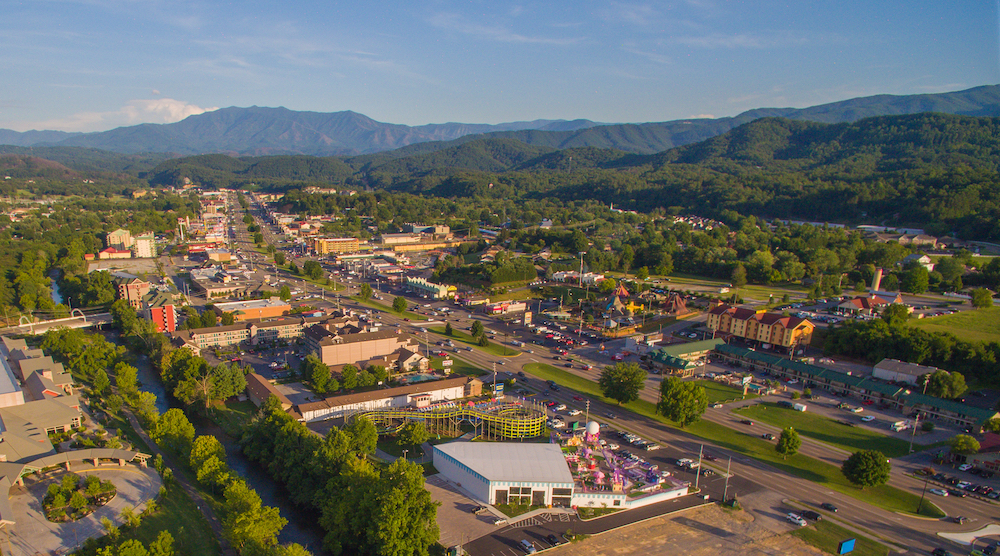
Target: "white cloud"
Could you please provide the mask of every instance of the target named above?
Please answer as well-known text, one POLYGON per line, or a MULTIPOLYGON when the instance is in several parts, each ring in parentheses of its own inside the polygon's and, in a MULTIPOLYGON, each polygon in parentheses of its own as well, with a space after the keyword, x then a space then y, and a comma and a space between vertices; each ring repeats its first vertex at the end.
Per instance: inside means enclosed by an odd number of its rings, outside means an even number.
POLYGON ((35 122, 13 122, 9 128, 21 131, 34 129, 41 130, 80 131, 84 132, 109 130, 116 127, 146 123, 173 123, 194 115, 217 110, 219 107, 204 108, 175 99, 164 98, 147 100, 143 99, 133 100, 119 110, 104 112, 80 112, 67 117, 35 122))
POLYGON ((677 37, 670 39, 673 42, 692 47, 705 48, 744 48, 757 49, 801 45, 808 42, 804 36, 798 36, 791 34, 781 34, 773 36, 765 36, 742 33, 735 34, 711 33, 706 35, 699 36, 677 37))
POLYGON ((568 45, 578 43, 579 39, 571 38, 562 39, 556 38, 526 36, 512 31, 501 25, 483 25, 471 22, 458 14, 440 13, 432 16, 428 19, 429 23, 436 27, 499 42, 534 44, 568 45))
POLYGON ((698 115, 693 115, 687 117, 690 119, 714 119, 717 117, 712 114, 696 114, 698 115))

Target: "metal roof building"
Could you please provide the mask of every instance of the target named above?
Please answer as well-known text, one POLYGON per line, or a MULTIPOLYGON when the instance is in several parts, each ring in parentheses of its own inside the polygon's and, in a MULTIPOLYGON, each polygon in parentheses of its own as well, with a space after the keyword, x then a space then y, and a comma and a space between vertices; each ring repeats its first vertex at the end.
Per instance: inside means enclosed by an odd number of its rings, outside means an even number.
POLYGON ((434 467, 449 480, 460 485, 479 501, 490 504, 513 504, 571 506, 574 481, 563 453, 558 444, 463 442, 452 442, 434 446, 433 461, 434 467))

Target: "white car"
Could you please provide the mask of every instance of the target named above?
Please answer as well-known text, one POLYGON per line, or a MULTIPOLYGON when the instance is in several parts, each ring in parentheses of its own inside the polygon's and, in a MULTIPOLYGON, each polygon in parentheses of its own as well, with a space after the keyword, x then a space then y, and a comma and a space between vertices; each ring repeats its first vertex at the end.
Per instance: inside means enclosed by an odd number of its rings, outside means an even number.
POLYGON ((574 410, 571 410, 567 413, 571 416, 576 416, 582 414, 582 411, 577 409, 572 409, 574 410))
POLYGON ((963 464, 958 467, 959 471, 966 471, 971 470, 973 466, 970 464, 963 464))
POLYGON ((567 409, 567 405, 561 403, 554 407, 555 412, 556 411, 563 411, 567 409))
POLYGON ((799 526, 802 527, 806 526, 807 524, 806 520, 797 514, 793 513, 789 513, 786 517, 787 521, 799 526))
POLYGON ((935 488, 931 488, 933 489, 929 489, 929 492, 939 496, 946 497, 949 495, 948 491, 943 489, 935 488))
POLYGON ((870 422, 875 420, 875 417, 871 415, 868 415, 861 418, 862 423, 863 422, 870 422))

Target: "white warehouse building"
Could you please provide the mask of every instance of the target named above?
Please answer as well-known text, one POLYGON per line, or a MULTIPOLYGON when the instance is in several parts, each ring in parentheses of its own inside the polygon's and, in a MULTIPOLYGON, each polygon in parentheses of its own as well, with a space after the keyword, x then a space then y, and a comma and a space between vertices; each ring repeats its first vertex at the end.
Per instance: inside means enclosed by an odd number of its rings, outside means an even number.
POLYGON ((572 504, 574 481, 562 451, 558 444, 470 442, 453 442, 434 446, 433 455, 433 466, 450 481, 460 485, 475 499, 488 504, 516 504, 561 506, 568 507, 572 504))

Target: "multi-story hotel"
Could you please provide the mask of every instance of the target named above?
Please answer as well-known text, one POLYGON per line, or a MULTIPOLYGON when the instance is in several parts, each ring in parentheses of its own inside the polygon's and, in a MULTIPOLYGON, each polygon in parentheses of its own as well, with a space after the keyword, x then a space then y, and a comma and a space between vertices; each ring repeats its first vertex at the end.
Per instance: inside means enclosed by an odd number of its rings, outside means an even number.
POLYGON ((815 325, 806 319, 758 310, 732 306, 717 302, 709 308, 707 316, 707 327, 718 334, 725 334, 769 344, 786 347, 810 343, 815 325))

